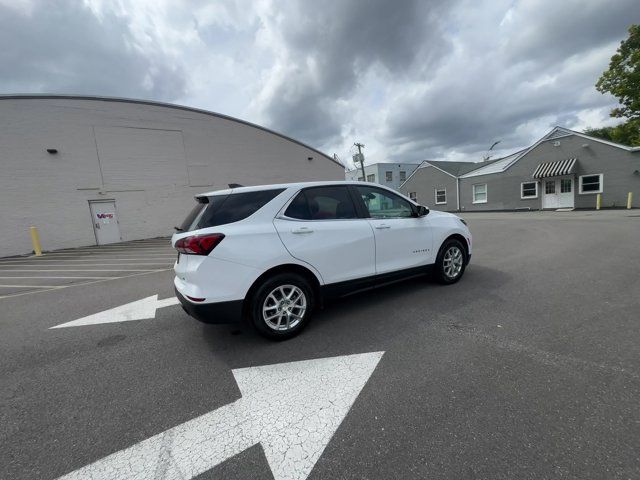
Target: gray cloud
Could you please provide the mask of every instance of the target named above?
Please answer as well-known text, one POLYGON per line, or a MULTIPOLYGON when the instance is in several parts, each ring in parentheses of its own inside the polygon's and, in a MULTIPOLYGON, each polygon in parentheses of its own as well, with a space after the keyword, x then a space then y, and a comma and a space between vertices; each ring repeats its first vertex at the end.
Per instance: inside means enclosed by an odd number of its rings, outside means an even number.
POLYGON ((405 78, 411 70, 421 72, 434 65, 449 46, 441 34, 443 27, 440 20, 444 13, 443 2, 424 2, 417 0, 399 2, 358 0, 349 2, 335 2, 331 8, 319 9, 317 4, 305 2, 290 3, 286 9, 274 18, 272 28, 280 33, 287 52, 284 58, 287 73, 278 79, 264 107, 264 113, 274 127, 315 144, 327 144, 341 133, 343 119, 336 103, 351 96, 358 86, 359 78, 374 66, 381 66, 398 78, 405 78), (419 68, 413 68, 420 58, 419 68))
POLYGON ((66 1, 47 2, 43 0, 34 4, 30 13, 0 5, 0 72, 0 90, 4 93, 66 93, 107 95, 146 98, 171 101, 181 96, 185 88, 185 74, 159 51, 144 52, 137 48, 128 26, 127 19, 108 12, 99 20, 90 9, 76 2, 66 1))
POLYGON ((556 62, 591 49, 596 45, 600 45, 620 40, 631 22, 636 21, 640 18, 640 3, 636 0, 596 1, 572 0, 563 0, 552 4, 541 2, 532 2, 514 21, 514 35, 506 41, 504 51, 505 58, 510 62, 556 62))
POLYGON ((28 12, 0 4, 0 93, 36 92, 111 95, 173 101, 216 111, 258 122, 345 158, 354 140, 365 142, 369 161, 437 159, 441 158, 478 159, 495 139, 506 153, 531 143, 541 132, 556 124, 577 128, 602 125, 616 100, 596 92, 594 85, 630 24, 640 18, 640 3, 636 0, 564 0, 421 1, 355 0, 328 1, 321 4, 299 0, 274 0, 176 3, 169 0, 141 0, 117 2, 91 0, 92 9, 79 2, 34 0, 28 12))
POLYGON ((446 66, 434 80, 419 94, 402 98, 391 112, 383 126, 385 141, 389 146, 390 158, 443 158, 453 151, 468 154, 471 159, 478 159, 494 140, 502 139, 501 147, 506 150, 519 148, 533 141, 531 123, 547 128, 557 124, 572 127, 579 123, 580 114, 590 109, 611 107, 612 98, 598 94, 593 86, 615 49, 615 41, 624 38, 630 17, 639 17, 640 3, 623 2, 610 8, 601 2, 598 8, 576 5, 572 1, 555 8, 542 8, 541 2, 532 2, 536 8, 524 8, 495 30, 482 26, 489 38, 494 37, 494 46, 467 44, 464 52, 449 59, 446 66), (597 52, 604 47, 608 47, 603 55, 597 52))

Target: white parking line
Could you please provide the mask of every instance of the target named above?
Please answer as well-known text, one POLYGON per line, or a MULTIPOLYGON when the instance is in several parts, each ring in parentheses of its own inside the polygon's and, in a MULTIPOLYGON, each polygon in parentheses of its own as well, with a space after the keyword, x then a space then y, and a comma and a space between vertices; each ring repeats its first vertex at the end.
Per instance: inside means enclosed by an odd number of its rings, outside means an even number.
POLYGON ((169 258, 176 258, 175 253, 170 255, 162 256, 155 256, 119 257, 100 257, 74 258, 49 258, 45 257, 35 258, 14 258, 0 259, 0 264, 7 263, 13 263, 29 261, 40 262, 92 262, 96 260, 166 260, 169 258))
POLYGON ((106 248, 104 247, 80 247, 73 249, 52 250, 49 252, 58 252, 65 253, 77 251, 113 251, 136 250, 144 250, 148 249, 152 250, 163 249, 169 249, 173 248, 171 243, 167 242, 166 244, 153 246, 137 247, 106 248))
MULTIPOLYGON (((42 258, 46 257, 59 256, 65 257, 72 256, 112 256, 116 255, 129 256, 158 256, 175 255, 177 251, 170 249, 166 249, 156 252, 140 252, 138 253, 129 251, 121 252, 57 252, 43 253, 42 258)), ((20 257, 23 258, 33 258, 36 256, 32 255, 28 257, 20 257)))
POLYGON ((137 253, 133 252, 101 252, 87 253, 89 252, 69 253, 55 252, 45 253, 41 256, 37 257, 34 255, 10 257, 1 258, 4 260, 17 260, 25 258, 43 258, 60 256, 63 257, 85 257, 108 256, 110 257, 115 256, 128 256, 126 257, 135 256, 145 257, 152 256, 161 256, 174 255, 178 252, 173 249, 167 249, 162 252, 141 252, 137 253))
POLYGON ((76 249, 64 250, 62 252, 90 251, 119 251, 128 250, 135 251, 154 250, 167 249, 172 248, 170 243, 165 244, 167 245, 161 246, 155 246, 133 247, 93 247, 85 248, 81 247, 76 249))
POLYGON ((73 287, 93 284, 111 281, 126 278, 151 274, 168 271, 171 269, 157 269, 159 270, 154 270, 114 277, 110 277, 102 279, 76 283, 67 285, 57 286, 53 288, 37 290, 35 291, 24 292, 8 294, 4 295, 0 295, 0 299, 10 298, 20 296, 31 295, 39 293, 46 292, 53 290, 59 290, 73 287))
MULTIPOLYGON (((102 266, 139 265, 164 265, 171 262, 161 261, 155 262, 138 262, 116 263, 100 263, 88 264, 76 265, 84 267, 102 266)), ((18 263, 4 264, 0 263, 0 268, 5 267, 22 266, 47 267, 72 266, 65 263, 50 264, 28 263, 18 263)))
POLYGON ((59 288, 59 286, 49 286, 51 285, 46 286, 42 286, 38 285, 39 286, 33 285, 10 285, 0 284, 0 288, 41 288, 50 289, 59 288))
POLYGON ((2 260, 18 260, 22 258, 41 258, 61 257, 65 258, 70 257, 85 257, 89 258, 100 257, 111 257, 115 256, 130 257, 138 257, 142 256, 149 257, 159 257, 176 256, 176 250, 167 250, 166 253, 135 253, 123 252, 103 253, 105 252, 88 253, 84 252, 80 253, 60 253, 56 252, 50 253, 43 253, 41 257, 36 257, 34 254, 27 257, 6 258, 2 260))
MULTIPOLYGON (((62 272, 85 271, 90 271, 94 272, 107 271, 117 272, 122 271, 129 271, 142 272, 155 271, 155 269, 0 269, 0 272, 42 272, 57 271, 62 272)), ((162 270, 168 270, 171 268, 161 269, 162 270)))
POLYGON ((145 253, 147 252, 137 253, 130 252, 106 253, 97 252, 95 253, 43 253, 41 257, 36 257, 35 255, 31 255, 19 257, 10 257, 0 258, 0 261, 15 261, 29 259, 36 259, 41 260, 50 259, 55 257, 64 258, 70 257, 87 258, 106 257, 110 258, 117 257, 128 257, 126 258, 135 257, 135 258, 142 257, 166 257, 175 256, 177 252, 174 250, 168 250, 163 253, 145 253))
POLYGON ((0 276, 0 279, 49 279, 100 279, 113 278, 115 277, 103 276, 0 276))

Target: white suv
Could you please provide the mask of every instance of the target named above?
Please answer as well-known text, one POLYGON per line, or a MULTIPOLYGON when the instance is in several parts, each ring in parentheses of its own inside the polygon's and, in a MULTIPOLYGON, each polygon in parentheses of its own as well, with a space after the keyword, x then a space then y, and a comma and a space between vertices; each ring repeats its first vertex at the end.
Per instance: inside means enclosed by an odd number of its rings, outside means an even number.
POLYGON ((471 235, 463 219, 448 213, 431 211, 390 189, 376 184, 334 181, 245 187, 207 193, 196 197, 197 204, 172 239, 172 243, 179 253, 174 268, 176 294, 188 314, 206 323, 223 323, 248 318, 261 334, 273 338, 288 338, 298 333, 308 322, 314 308, 329 298, 343 295, 432 271, 440 283, 451 284, 460 279, 471 256, 471 235))

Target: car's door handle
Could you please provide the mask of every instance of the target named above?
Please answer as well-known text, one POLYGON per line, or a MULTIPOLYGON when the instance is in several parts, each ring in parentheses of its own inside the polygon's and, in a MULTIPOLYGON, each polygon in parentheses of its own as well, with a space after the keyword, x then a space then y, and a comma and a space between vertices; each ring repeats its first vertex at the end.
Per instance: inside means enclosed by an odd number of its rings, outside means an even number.
POLYGON ((390 225, 384 224, 380 224, 375 226, 376 229, 389 229, 391 228, 390 225))
POLYGON ((295 234, 308 234, 313 233, 313 230, 310 229, 306 227, 300 227, 302 228, 292 230, 292 233, 295 234))

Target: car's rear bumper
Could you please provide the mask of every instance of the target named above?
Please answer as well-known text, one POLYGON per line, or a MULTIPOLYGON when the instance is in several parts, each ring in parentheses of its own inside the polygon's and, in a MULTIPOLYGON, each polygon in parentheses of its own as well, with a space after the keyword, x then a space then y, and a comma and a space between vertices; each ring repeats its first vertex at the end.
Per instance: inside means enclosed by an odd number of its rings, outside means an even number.
POLYGON ((176 295, 181 304, 184 311, 192 317, 204 323, 215 324, 236 323, 242 320, 243 300, 208 303, 201 304, 192 302, 187 299, 175 288, 176 295))

